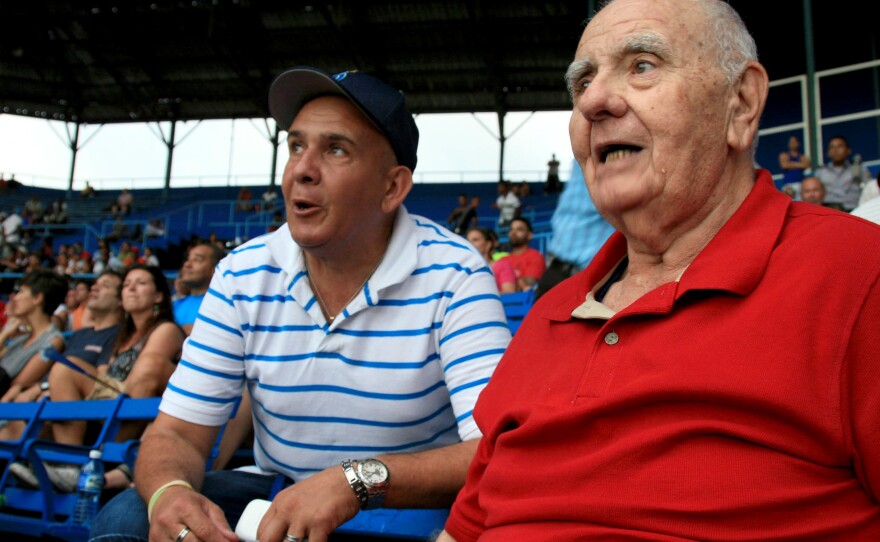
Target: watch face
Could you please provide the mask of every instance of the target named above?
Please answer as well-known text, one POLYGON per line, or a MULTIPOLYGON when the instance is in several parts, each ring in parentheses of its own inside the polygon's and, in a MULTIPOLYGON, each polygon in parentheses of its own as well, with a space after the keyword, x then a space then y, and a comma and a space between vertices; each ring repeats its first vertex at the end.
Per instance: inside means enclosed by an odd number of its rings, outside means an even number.
POLYGON ((369 460, 359 463, 360 470, 365 482, 372 484, 380 484, 385 482, 388 478, 388 471, 386 466, 381 462, 377 460, 369 460))

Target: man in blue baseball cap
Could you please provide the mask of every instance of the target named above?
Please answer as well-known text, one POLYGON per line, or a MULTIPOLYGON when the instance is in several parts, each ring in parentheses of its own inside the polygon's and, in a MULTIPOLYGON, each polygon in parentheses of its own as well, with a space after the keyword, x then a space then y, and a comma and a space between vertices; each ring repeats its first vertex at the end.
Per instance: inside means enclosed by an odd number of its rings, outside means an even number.
POLYGON ((463 239, 430 220, 409 214, 402 204, 411 187, 417 160, 418 131, 401 92, 372 76, 354 71, 332 75, 311 67, 295 67, 278 76, 269 90, 269 112, 286 133, 290 155, 281 180, 288 226, 246 243, 219 263, 179 365, 163 397, 160 414, 142 441, 135 476, 137 489, 119 495, 97 517, 92 534, 93 540, 237 540, 231 530, 246 505, 256 498, 273 500, 255 535, 262 541, 322 541, 361 509, 381 508, 449 507, 460 488, 480 436, 470 412, 510 339, 494 281, 480 255, 463 239), (252 406, 244 414, 253 423, 255 467, 249 471, 204 472, 204 465, 217 435, 245 387, 252 406))

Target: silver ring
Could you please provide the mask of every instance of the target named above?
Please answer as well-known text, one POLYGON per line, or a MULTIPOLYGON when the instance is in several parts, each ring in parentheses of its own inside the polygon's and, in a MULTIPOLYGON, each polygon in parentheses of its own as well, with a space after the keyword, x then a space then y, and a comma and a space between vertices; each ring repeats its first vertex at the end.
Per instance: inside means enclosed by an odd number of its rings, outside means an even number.
POLYGON ((298 538, 288 533, 289 534, 285 534, 283 540, 287 542, 300 542, 298 538))
POLYGON ((180 532, 177 537, 175 542, 182 542, 187 535, 192 531, 189 527, 184 526, 184 527, 180 532))

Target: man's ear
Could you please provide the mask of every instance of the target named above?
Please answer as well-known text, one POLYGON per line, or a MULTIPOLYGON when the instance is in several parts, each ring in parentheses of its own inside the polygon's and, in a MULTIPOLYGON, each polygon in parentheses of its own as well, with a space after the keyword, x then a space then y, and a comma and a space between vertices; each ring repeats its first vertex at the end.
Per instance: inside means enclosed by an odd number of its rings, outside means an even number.
POLYGON ((387 172, 385 194, 382 201, 382 211, 388 213, 392 213, 401 205, 411 189, 413 184, 412 172, 408 167, 400 165, 395 165, 387 172))
POLYGON ((758 63, 753 61, 748 63, 740 78, 734 85, 731 101, 732 105, 728 128, 728 144, 735 149, 742 151, 748 150, 757 136, 760 119, 767 99, 769 84, 768 76, 764 68, 758 63))

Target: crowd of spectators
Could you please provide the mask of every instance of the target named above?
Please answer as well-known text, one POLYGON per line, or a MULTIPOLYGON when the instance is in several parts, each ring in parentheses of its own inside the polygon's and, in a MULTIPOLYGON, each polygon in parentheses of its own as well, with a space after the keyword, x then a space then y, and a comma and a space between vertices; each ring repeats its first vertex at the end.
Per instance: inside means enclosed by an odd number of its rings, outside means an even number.
MULTIPOLYGON (((181 348, 218 262, 226 253, 215 244, 202 242, 192 247, 173 290, 151 247, 139 249, 126 240, 113 248, 108 240, 101 240, 94 264, 89 253, 78 243, 62 245, 53 254, 50 241, 31 253, 19 243, 12 257, 3 259, 4 269, 23 274, 15 283, 6 303, 0 304, 0 402, 30 402, 46 396, 53 400, 101 400, 125 393, 133 397, 154 397, 162 394, 180 356, 181 348), (51 361, 44 352, 49 347, 63 354, 75 367, 51 361), (188 319, 184 326, 177 319, 178 310, 188 319)), ((67 492, 74 490, 78 469, 75 465, 46 464, 46 470, 57 489, 67 492)), ((62 443, 82 445, 85 425, 81 423, 54 423, 49 436, 62 443)), ((124 464, 107 473, 106 484, 107 489, 123 489, 131 483, 131 473, 124 464)), ((30 465, 21 463, 9 467, 20 483, 36 487, 37 479, 30 465)), ((4 420, 0 422, 0 440, 18 439, 24 429, 24 423, 4 420)), ((123 427, 120 439, 137 438, 145 427, 141 424, 123 427)))

